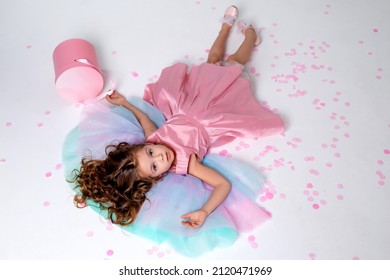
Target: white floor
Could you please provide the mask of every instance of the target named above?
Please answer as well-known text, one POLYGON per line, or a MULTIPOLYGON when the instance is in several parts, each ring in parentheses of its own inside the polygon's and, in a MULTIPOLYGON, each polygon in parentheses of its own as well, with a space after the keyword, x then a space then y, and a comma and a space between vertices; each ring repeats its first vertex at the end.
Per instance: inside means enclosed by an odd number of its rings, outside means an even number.
MULTIPOLYGON (((216 250, 202 257, 206 259, 344 259, 390 259, 390 253, 390 93, 390 3, 385 0, 265 0, 261 1, 237 0, 233 3, 240 8, 240 17, 252 20, 255 25, 263 27, 263 43, 254 53, 247 70, 253 81, 256 97, 264 104, 277 111, 285 121, 287 128, 285 135, 250 141, 240 139, 228 146, 213 152, 231 155, 244 160, 259 168, 268 181, 261 203, 273 214, 273 219, 255 232, 241 236, 234 246, 226 250, 216 250)), ((82 105, 73 105, 60 98, 55 91, 52 52, 61 41, 71 38, 84 38, 96 47, 101 68, 106 70, 124 94, 142 96, 145 83, 156 80, 161 69, 177 60, 193 63, 202 63, 219 29, 219 19, 231 1, 203 0, 128 1, 78 0, 22 0, 4 1, 0 3, 0 75, 1 83, 0 138, 0 193, 1 201, 0 259, 183 259, 164 244, 158 246, 142 238, 130 235, 100 219, 96 213, 88 209, 80 210, 73 207, 71 190, 65 182, 61 166, 61 148, 65 135, 77 124, 82 105)), ((241 42, 243 35, 233 32, 227 50, 232 53, 241 42)))

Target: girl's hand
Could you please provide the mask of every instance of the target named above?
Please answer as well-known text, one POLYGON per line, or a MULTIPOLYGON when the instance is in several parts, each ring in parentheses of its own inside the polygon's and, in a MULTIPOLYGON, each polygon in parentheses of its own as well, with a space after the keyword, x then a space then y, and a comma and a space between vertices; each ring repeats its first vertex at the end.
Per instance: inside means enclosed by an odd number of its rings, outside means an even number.
POLYGON ((208 214, 205 210, 201 209, 202 210, 195 211, 181 216, 182 219, 185 219, 181 223, 185 226, 189 228, 196 228, 201 226, 207 218, 208 214))
POLYGON ((108 102, 114 105, 120 106, 124 106, 127 102, 124 96, 123 96, 119 93, 115 91, 112 94, 108 95, 105 97, 108 102))

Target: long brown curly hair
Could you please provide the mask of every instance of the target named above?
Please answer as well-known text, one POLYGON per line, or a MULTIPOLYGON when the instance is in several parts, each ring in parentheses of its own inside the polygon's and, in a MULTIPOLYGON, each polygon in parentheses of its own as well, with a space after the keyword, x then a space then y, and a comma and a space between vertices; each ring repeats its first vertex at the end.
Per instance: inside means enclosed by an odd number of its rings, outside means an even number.
POLYGON ((137 168, 138 164, 136 154, 146 144, 130 144, 122 142, 117 145, 109 145, 106 149, 106 158, 103 160, 98 160, 87 157, 82 158, 80 170, 73 170, 74 178, 68 181, 76 184, 75 190, 80 191, 75 195, 74 200, 75 205, 79 208, 87 207, 87 200, 90 199, 100 204, 100 209, 108 211, 108 217, 113 224, 126 225, 133 223, 142 205, 147 199, 146 194, 158 179, 150 178, 140 178, 137 168))

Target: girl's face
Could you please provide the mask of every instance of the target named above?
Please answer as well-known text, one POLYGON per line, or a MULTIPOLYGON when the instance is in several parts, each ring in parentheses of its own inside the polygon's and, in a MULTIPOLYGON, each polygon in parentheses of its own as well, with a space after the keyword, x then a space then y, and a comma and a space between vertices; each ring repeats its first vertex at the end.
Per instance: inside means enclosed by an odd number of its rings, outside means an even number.
POLYGON ((169 148, 164 145, 156 144, 148 144, 135 153, 138 159, 139 165, 138 169, 139 169, 140 176, 145 177, 154 178, 158 177, 162 175, 170 169, 175 159, 175 155, 173 151, 169 148))

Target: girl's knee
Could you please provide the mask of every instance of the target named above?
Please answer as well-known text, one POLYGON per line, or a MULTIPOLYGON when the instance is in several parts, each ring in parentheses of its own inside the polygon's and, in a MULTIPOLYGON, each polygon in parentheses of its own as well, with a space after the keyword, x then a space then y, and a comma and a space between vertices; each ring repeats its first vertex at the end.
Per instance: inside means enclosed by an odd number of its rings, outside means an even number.
POLYGON ((222 61, 222 58, 220 56, 214 55, 210 55, 208 58, 207 63, 215 64, 222 61))
POLYGON ((231 55, 227 58, 227 62, 241 63, 237 60, 237 59, 234 54, 232 55, 231 55))

